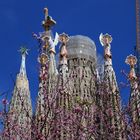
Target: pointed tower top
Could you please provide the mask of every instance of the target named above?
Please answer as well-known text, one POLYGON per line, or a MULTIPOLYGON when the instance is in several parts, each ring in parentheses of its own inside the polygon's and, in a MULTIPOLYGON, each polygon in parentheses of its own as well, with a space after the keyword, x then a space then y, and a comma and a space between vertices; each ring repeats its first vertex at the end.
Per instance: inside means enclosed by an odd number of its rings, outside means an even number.
POLYGON ((112 58, 111 54, 111 50, 109 49, 111 49, 111 45, 110 45, 113 39, 112 40, 112 36, 107 33, 103 35, 103 33, 101 33, 99 37, 100 42, 101 44, 104 48, 104 55, 105 59, 109 59, 107 58, 111 59, 112 58))
POLYGON ((66 44, 68 42, 69 38, 69 36, 65 33, 63 33, 59 35, 59 39, 61 43, 62 42, 64 44, 66 44))
POLYGON ((26 67, 25 63, 26 55, 28 55, 28 49, 24 47, 21 47, 19 51, 21 53, 22 57, 20 71, 20 75, 21 75, 25 76, 26 74, 26 67))
POLYGON ((125 61, 125 63, 131 66, 132 67, 134 67, 136 65, 137 61, 137 59, 134 55, 130 54, 129 57, 128 55, 125 61))
POLYGON ((43 28, 44 26, 45 31, 49 31, 51 27, 55 25, 56 23, 56 21, 52 19, 52 17, 48 15, 48 8, 44 8, 45 19, 46 20, 42 21, 43 28))
POLYGON ((130 80, 137 79, 134 67, 135 66, 137 62, 137 58, 133 55, 132 54, 128 56, 127 57, 125 61, 126 64, 130 65, 131 70, 130 71, 128 76, 130 80))
POLYGON ((103 33, 101 33, 99 37, 100 42, 102 46, 109 46, 112 41, 112 39, 111 35, 110 35, 107 33, 103 35, 103 33))
POLYGON ((20 51, 22 55, 28 55, 28 51, 30 50, 24 47, 21 47, 19 51, 19 53, 20 51))
POLYGON ((68 41, 69 40, 69 36, 67 34, 63 33, 59 35, 59 40, 62 44, 60 50, 60 56, 63 57, 67 57, 67 53, 66 44, 68 41))

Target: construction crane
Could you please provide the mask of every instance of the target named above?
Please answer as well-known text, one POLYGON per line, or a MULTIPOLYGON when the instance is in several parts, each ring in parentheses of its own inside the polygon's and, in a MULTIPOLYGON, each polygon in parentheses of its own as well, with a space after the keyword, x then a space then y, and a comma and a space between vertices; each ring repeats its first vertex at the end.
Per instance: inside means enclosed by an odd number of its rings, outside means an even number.
POLYGON ((135 52, 138 60, 136 70, 138 77, 140 77, 140 0, 136 0, 136 45, 135 52))

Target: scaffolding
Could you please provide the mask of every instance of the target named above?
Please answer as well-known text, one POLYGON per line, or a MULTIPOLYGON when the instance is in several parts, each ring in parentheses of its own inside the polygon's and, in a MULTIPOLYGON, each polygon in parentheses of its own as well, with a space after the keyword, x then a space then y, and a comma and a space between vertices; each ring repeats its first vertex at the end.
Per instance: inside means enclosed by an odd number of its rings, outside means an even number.
POLYGON ((94 42, 89 38, 85 36, 79 35, 75 35, 77 36, 71 36, 67 44, 68 58, 68 59, 79 58, 84 58, 93 62, 96 62, 96 47, 94 42))

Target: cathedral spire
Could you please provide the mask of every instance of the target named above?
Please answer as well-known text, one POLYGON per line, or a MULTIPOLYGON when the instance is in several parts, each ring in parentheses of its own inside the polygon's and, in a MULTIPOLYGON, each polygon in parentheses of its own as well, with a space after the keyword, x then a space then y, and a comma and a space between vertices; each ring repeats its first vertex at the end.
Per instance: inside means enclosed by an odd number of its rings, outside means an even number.
POLYGON ((129 55, 128 57, 127 55, 126 62, 125 60, 126 64, 130 65, 130 71, 128 76, 130 83, 131 88, 130 93, 131 91, 129 101, 130 115, 132 122, 131 127, 132 125, 132 129, 135 131, 133 131, 133 135, 136 139, 140 137, 138 135, 140 134, 136 133, 140 131, 140 93, 138 85, 139 81, 137 77, 136 76, 135 70, 135 66, 137 63, 137 58, 135 56, 131 55, 129 55))
MULTIPOLYGON (((110 139, 112 134, 114 135, 114 140, 119 140, 126 139, 123 133, 124 129, 124 124, 121 118, 122 116, 121 117, 120 99, 120 95, 119 90, 116 79, 115 73, 112 66, 112 62, 111 47, 112 38, 111 35, 107 34, 101 34, 99 38, 101 44, 104 48, 104 91, 103 100, 104 106, 104 110, 109 111, 110 111, 109 117, 107 113, 106 117, 105 115, 106 119, 110 119, 110 122, 108 122, 108 129, 105 137, 109 139, 109 137, 110 139), (113 133, 108 133, 110 131, 113 133), (113 128, 115 129, 112 129, 113 128)), ((106 124, 103 125, 106 127, 106 124)))
POLYGON ((68 114, 68 109, 70 105, 70 99, 71 101, 69 90, 70 85, 69 84, 68 80, 69 76, 68 71, 67 55, 66 43, 68 42, 69 38, 67 34, 63 33, 59 35, 59 40, 61 43, 59 55, 60 62, 59 63, 59 70, 58 81, 58 85, 59 89, 61 89, 59 93, 58 91, 56 103, 57 104, 56 108, 59 109, 60 109, 61 107, 62 111, 61 115, 57 115, 58 122, 56 123, 55 127, 58 131, 59 129, 59 134, 58 134, 52 139, 60 139, 65 140, 69 138, 70 136, 70 134, 68 134, 68 129, 70 129, 71 128, 67 125, 65 125, 65 130, 63 126, 64 126, 64 119, 66 116, 66 111, 68 114), (59 128, 58 125, 59 120, 61 122, 61 126, 59 128))
POLYGON ((137 79, 135 71, 135 67, 133 66, 135 66, 137 62, 137 58, 131 54, 132 55, 127 56, 127 57, 125 61, 126 64, 130 65, 130 70, 129 77, 130 81, 133 79, 137 79))
POLYGON ((22 55, 22 59, 21 63, 20 72, 17 74, 15 86, 13 92, 12 100, 11 101, 8 116, 8 120, 10 121, 10 125, 8 125, 6 129, 10 129, 10 131, 9 135, 10 139, 15 139, 20 140, 22 139, 27 140, 31 139, 31 127, 32 111, 31 100, 30 96, 29 83, 28 79, 26 75, 25 60, 27 52, 28 49, 24 48, 22 48, 18 51, 20 51, 22 55), (14 126, 17 126, 18 128, 18 130, 15 129, 14 126))
POLYGON ((49 123, 50 120, 51 122, 51 110, 50 108, 51 104, 50 97, 54 96, 55 91, 56 87, 57 74, 58 74, 56 66, 55 55, 56 54, 55 47, 57 45, 59 36, 56 32, 55 40, 54 38, 53 38, 51 29, 56 23, 48 13, 48 9, 46 8, 44 9, 45 17, 45 18, 42 24, 44 28, 44 31, 38 34, 40 35, 38 36, 35 34, 32 35, 38 40, 40 47, 39 57, 38 58, 40 66, 39 73, 39 88, 37 102, 36 110, 36 114, 35 118, 36 126, 37 127, 35 131, 36 131, 35 138, 39 139, 38 131, 39 132, 44 136, 42 137, 50 136, 49 123), (45 116, 45 120, 44 118, 45 116))

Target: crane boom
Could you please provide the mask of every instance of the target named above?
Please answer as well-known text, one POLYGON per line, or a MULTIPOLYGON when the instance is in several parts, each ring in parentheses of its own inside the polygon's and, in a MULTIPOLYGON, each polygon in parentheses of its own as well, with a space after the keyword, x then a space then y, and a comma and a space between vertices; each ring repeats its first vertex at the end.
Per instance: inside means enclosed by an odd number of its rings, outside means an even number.
POLYGON ((138 60, 137 65, 136 72, 137 70, 137 75, 140 76, 140 0, 136 0, 136 55, 138 60))

